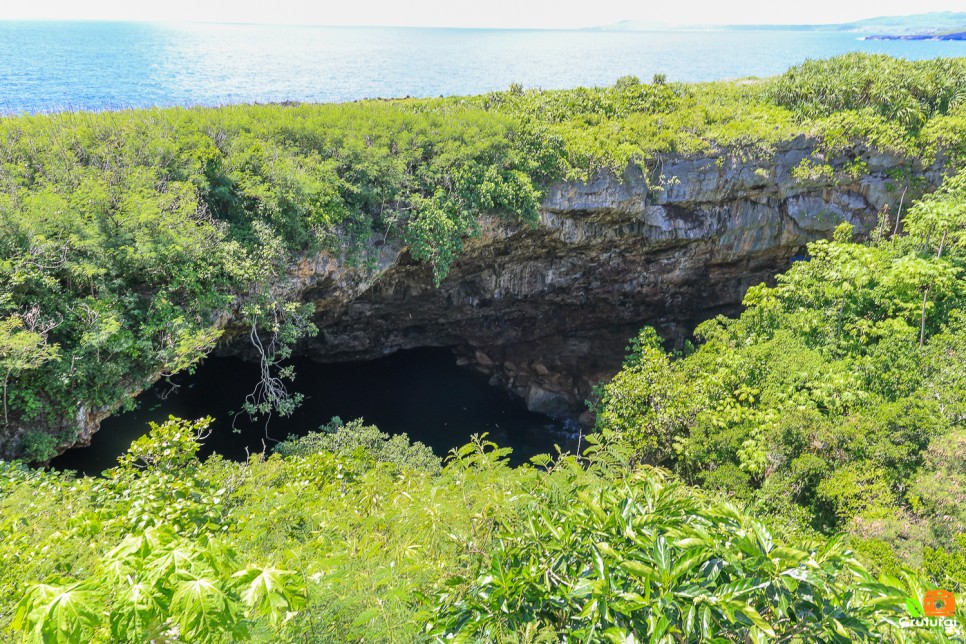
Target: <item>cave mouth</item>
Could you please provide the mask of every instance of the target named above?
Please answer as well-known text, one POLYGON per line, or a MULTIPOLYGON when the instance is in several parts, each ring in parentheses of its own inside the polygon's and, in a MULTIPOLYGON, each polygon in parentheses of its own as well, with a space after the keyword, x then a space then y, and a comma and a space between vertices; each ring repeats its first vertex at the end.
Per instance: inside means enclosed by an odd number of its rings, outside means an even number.
POLYGON ((172 415, 189 419, 211 416, 216 420, 199 454, 203 458, 215 453, 240 462, 250 453, 259 453, 289 436, 315 431, 337 416, 347 422, 359 417, 389 434, 407 433, 411 439, 429 445, 439 457, 468 442, 473 434, 489 433, 490 440, 514 450, 510 462, 517 465, 540 453, 555 453, 554 444, 567 450, 573 438, 572 424, 527 410, 524 401, 488 383, 487 376, 457 365, 456 359, 448 349, 424 348, 401 351, 377 360, 323 364, 302 356, 291 361, 297 375, 289 389, 304 394, 302 405, 290 416, 254 421, 240 411, 246 395, 251 392, 259 376, 258 365, 233 356, 207 358, 193 374, 183 374, 161 382, 139 396, 137 409, 106 418, 88 446, 69 450, 51 462, 52 468, 94 476, 113 466, 131 443, 146 432, 148 422, 162 422, 172 415))

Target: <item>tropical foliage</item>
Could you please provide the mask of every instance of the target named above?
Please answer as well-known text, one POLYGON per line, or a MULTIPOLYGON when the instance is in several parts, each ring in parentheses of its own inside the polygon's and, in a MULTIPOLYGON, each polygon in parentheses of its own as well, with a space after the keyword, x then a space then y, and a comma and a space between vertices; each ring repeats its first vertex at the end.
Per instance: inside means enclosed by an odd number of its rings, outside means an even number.
POLYGON ((890 154, 906 161, 894 185, 913 202, 923 164, 942 162, 949 175, 941 188, 898 213, 886 213, 868 243, 856 243, 846 223, 772 284, 751 288, 741 317, 707 320, 683 349, 669 353, 651 328, 632 341, 624 369, 598 390, 597 429, 585 454, 542 456, 521 467, 508 467, 508 452, 480 437, 440 461, 427 447, 340 419, 242 463, 196 457, 211 419, 154 424, 104 476, 83 478, 0 460, 0 642, 485 641, 517 642, 946 641, 966 638, 966 613, 920 625, 926 590, 965 591, 966 567, 966 160, 963 60, 909 63, 884 57, 854 55, 806 63, 776 79, 688 86, 623 78, 610 88, 541 92, 515 87, 485 96, 330 105, 279 105, 3 118, 0 122, 0 380, 3 396, 2 450, 41 462, 75 437, 66 419, 115 406, 159 375, 190 368, 214 345, 227 321, 248 333, 267 373, 247 403, 252 414, 294 408, 283 362, 300 336, 312 333, 312 311, 275 295, 300 254, 323 251, 365 272, 383 245, 404 245, 440 281, 485 213, 520 224, 533 223, 547 182, 639 165, 659 190, 661 154, 710 154, 751 159, 802 133, 815 141, 815 153, 795 171, 799 182, 857 181, 868 153, 890 154))
POLYGON ((566 504, 550 503, 528 516, 526 526, 501 535, 481 572, 468 584, 459 578, 449 580, 455 591, 442 594, 439 622, 434 625, 434 633, 472 635, 482 641, 696 642, 701 641, 869 641, 886 635, 896 641, 941 641, 946 635, 941 629, 920 631, 907 640, 898 624, 909 593, 919 591, 893 578, 874 579, 836 540, 784 544, 775 540, 768 528, 728 504, 716 505, 647 468, 637 470, 624 481, 589 482, 576 488, 576 497, 566 504))
POLYGON ((248 331, 270 374, 249 405, 252 413, 290 412, 298 399, 282 385, 278 367, 292 341, 312 332, 310 314, 273 294, 301 255, 325 251, 362 271, 377 261, 382 245, 407 246, 413 258, 427 263, 436 282, 442 279, 485 213, 496 213, 515 223, 535 222, 542 191, 553 180, 586 178, 607 167, 621 174, 630 164, 642 167, 656 191, 660 189, 662 155, 708 154, 753 159, 802 134, 816 138, 816 154, 795 174, 802 182, 854 181, 864 169, 863 149, 899 155, 908 165, 894 187, 915 196, 915 159, 943 157, 952 164, 964 151, 963 60, 951 59, 913 63, 877 56, 851 55, 829 61, 809 62, 776 79, 688 85, 623 77, 613 87, 551 91, 511 89, 476 97, 364 102, 341 105, 273 105, 18 116, 0 118, 0 366, 6 395, 0 451, 42 461, 75 438, 78 415, 113 409, 160 375, 191 368, 217 341, 225 325, 248 331))
MULTIPOLYGON (((615 446, 597 445, 589 459, 542 457, 532 466, 508 467, 507 451, 481 439, 453 452, 443 469, 430 462, 428 469, 375 458, 365 449, 313 452, 317 439, 289 443, 289 453, 237 464, 214 457, 200 463, 195 455, 208 423, 170 420, 139 440, 104 478, 82 478, 4 464, 0 470, 0 637, 38 642, 423 641, 476 638, 482 641, 606 641, 730 639, 874 639, 887 632, 902 639, 898 624, 907 600, 934 586, 915 577, 873 576, 836 540, 817 538, 789 543, 733 505, 713 500, 649 467, 625 468, 626 452, 615 446)), ((916 629, 911 641, 942 640, 943 629, 916 629)))
POLYGON ((943 188, 912 206, 903 223, 909 235, 893 236, 894 224, 885 220, 876 241, 866 245, 853 243, 848 223, 840 227, 834 240, 810 244, 808 258, 777 278, 776 285, 752 287, 745 299, 746 311, 737 319, 716 318, 697 328, 698 346, 678 355, 666 355, 652 330, 641 333, 622 372, 600 390, 598 425, 606 439, 629 445, 634 453, 630 460, 670 467, 691 483, 747 504, 755 515, 772 517, 793 533, 809 535, 847 531, 855 548, 877 569, 893 571, 901 564, 926 567, 937 581, 963 591, 962 545, 956 538, 966 530, 963 512, 962 449, 966 435, 966 262, 961 240, 966 227, 961 214, 966 195, 963 172, 948 179, 943 188))
POLYGON ((779 77, 769 90, 769 95, 777 102, 810 117, 828 116, 844 110, 867 110, 909 129, 919 128, 934 116, 947 113, 961 106, 966 99, 966 67, 960 59, 942 59, 923 61, 910 61, 887 56, 853 53, 832 59, 808 61, 779 77))

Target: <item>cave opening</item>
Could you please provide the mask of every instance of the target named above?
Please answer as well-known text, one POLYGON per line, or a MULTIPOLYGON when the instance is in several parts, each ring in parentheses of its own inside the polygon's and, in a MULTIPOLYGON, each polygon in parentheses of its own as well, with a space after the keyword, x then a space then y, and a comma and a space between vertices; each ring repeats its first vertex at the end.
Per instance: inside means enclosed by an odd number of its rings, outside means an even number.
POLYGON ((246 459, 249 453, 269 452, 276 443, 292 435, 306 435, 338 417, 346 422, 359 418, 389 434, 406 433, 413 440, 429 445, 439 457, 468 442, 473 434, 488 433, 491 440, 514 451, 510 462, 517 465, 540 453, 555 453, 554 445, 573 450, 577 423, 529 411, 522 399, 489 384, 487 376, 459 365, 451 351, 443 348, 424 348, 401 351, 376 360, 333 363, 317 362, 302 356, 290 361, 297 374, 289 389, 303 393, 304 401, 291 416, 252 420, 241 408, 259 377, 258 365, 235 356, 209 356, 193 374, 180 374, 139 395, 135 411, 117 413, 104 421, 89 446, 70 449, 49 464, 58 470, 74 470, 83 475, 96 475, 113 466, 134 440, 147 432, 149 422, 162 422, 172 415, 192 420, 210 415, 216 420, 199 454, 202 459, 214 453, 233 460, 246 459))

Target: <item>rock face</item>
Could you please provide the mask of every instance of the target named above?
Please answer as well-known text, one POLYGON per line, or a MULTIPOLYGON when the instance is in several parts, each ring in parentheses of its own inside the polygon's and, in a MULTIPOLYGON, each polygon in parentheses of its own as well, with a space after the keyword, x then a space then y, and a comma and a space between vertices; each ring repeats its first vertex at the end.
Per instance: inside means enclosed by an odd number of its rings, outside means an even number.
MULTIPOLYGON (((687 338, 696 323, 720 313, 736 313, 747 289, 785 270, 808 242, 829 237, 840 222, 851 222, 859 238, 874 229, 881 211, 901 212, 906 186, 914 181, 925 190, 935 189, 942 181, 942 158, 931 166, 856 146, 843 159, 817 159, 817 142, 801 136, 757 157, 729 149, 704 156, 654 158, 643 170, 634 164, 620 176, 602 171, 586 182, 562 182, 547 188, 536 225, 513 225, 497 213, 481 218, 477 232, 440 286, 434 286, 431 267, 415 262, 404 245, 392 237, 370 241, 366 262, 350 262, 329 252, 300 258, 270 295, 314 303, 319 334, 298 348, 320 362, 363 361, 413 347, 451 348, 459 363, 489 375, 491 383, 519 395, 531 410, 554 416, 578 416, 590 423, 584 404, 595 385, 610 378, 621 366, 628 342, 647 324, 671 341, 687 338), (795 171, 806 160, 829 163, 814 178, 795 171), (849 174, 858 166, 865 174, 849 174)), ((99 407, 82 406, 48 433, 76 437, 58 451, 88 444, 102 422, 120 403, 99 407)), ((212 324, 226 332, 218 353, 249 355, 248 329, 241 326, 238 311, 226 310, 212 324)), ((27 426, 7 430, 7 443, 16 445, 27 426)), ((130 383, 132 397, 151 382, 130 383)))
MULTIPOLYGON (((374 246, 378 268, 364 276, 327 257, 303 262, 288 287, 316 305, 320 334, 301 349, 322 362, 370 359, 402 349, 426 346, 451 347, 459 362, 490 375, 491 383, 519 394, 532 410, 554 415, 578 414, 594 385, 619 370, 628 340, 644 325, 653 325, 668 338, 684 338, 697 322, 721 312, 735 312, 746 290, 784 270, 809 241, 829 237, 839 222, 850 222, 859 236, 870 232, 884 206, 896 213, 901 191, 888 176, 902 161, 882 154, 864 154, 868 173, 855 179, 805 182, 794 179, 792 169, 813 153, 815 143, 803 137, 780 146, 770 158, 747 161, 728 153, 697 158, 663 159, 646 173, 632 166, 621 178, 604 172, 584 183, 561 183, 548 189, 536 227, 510 225, 497 216, 488 217, 439 288, 434 287, 429 267, 413 262, 404 248, 387 245, 374 246)), ((937 168, 912 168, 935 187, 940 178, 937 168)))
MULTIPOLYGON (((868 169, 864 175, 845 179, 844 167, 855 158, 832 160, 836 178, 797 180, 792 171, 815 152, 815 142, 801 137, 779 146, 768 158, 747 159, 728 151, 701 157, 656 159, 645 171, 633 166, 620 177, 603 171, 587 182, 563 182, 548 188, 536 226, 512 225, 497 215, 486 217, 443 283, 435 288, 430 267, 413 261, 405 247, 392 239, 371 242, 365 269, 330 254, 302 258, 273 290, 278 297, 314 302, 319 335, 299 348, 319 361, 333 362, 372 359, 403 349, 431 346, 451 348, 460 363, 489 375, 492 383, 520 396, 530 409, 553 416, 577 416, 595 385, 611 377, 621 366, 628 340, 644 325, 652 325, 669 340, 686 338, 696 323, 719 313, 735 313, 747 289, 786 269, 809 241, 829 237, 839 222, 850 221, 859 237, 872 230, 883 207, 895 213, 904 192, 891 177, 900 167, 907 179, 922 178, 928 190, 941 182, 941 163, 926 168, 880 152, 855 150, 868 169)), ((64 419, 80 432, 72 446, 85 445, 112 408, 81 409, 75 419, 64 419)), ((226 329, 228 341, 217 352, 245 354, 246 333, 227 311, 215 324, 226 329)))

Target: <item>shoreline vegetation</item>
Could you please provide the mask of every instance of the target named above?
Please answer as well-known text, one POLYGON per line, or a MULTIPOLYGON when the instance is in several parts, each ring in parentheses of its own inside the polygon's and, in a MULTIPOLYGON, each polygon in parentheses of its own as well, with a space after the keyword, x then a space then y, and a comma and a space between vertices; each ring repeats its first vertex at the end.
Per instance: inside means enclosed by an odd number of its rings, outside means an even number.
POLYGON ((0 117, 0 376, 4 390, 0 453, 23 460, 0 463, 0 641, 560 641, 946 641, 966 634, 966 606, 938 625, 904 629, 901 620, 921 616, 926 590, 965 591, 966 576, 966 58, 914 62, 854 54, 806 63, 772 79, 690 85, 622 78, 613 87, 536 92, 518 86, 484 96, 326 105, 274 105, 0 117), (845 223, 769 286, 752 287, 739 318, 717 318, 698 326, 695 344, 670 353, 650 328, 632 342, 623 371, 596 392, 597 429, 585 454, 540 457, 517 469, 507 466, 506 451, 480 437, 442 462, 423 446, 354 422, 283 443, 272 455, 240 463, 195 457, 210 421, 174 419, 153 427, 101 479, 30 468, 76 440, 78 410, 114 409, 159 375, 189 369, 217 342, 227 317, 264 340, 271 377, 250 411, 286 413, 299 399, 276 385, 290 373, 272 371, 311 327, 311 309, 273 294, 294 257, 327 249, 366 271, 370 239, 395 237, 441 281, 484 212, 535 223, 545 187, 639 164, 652 176, 656 160, 720 150, 749 159, 768 155, 778 143, 804 135, 815 141, 815 152, 798 171, 799 180, 847 184, 863 174, 862 150, 907 160, 894 185, 908 203, 859 244, 845 223), (925 195, 915 169, 939 162, 947 174, 939 190, 925 195))

